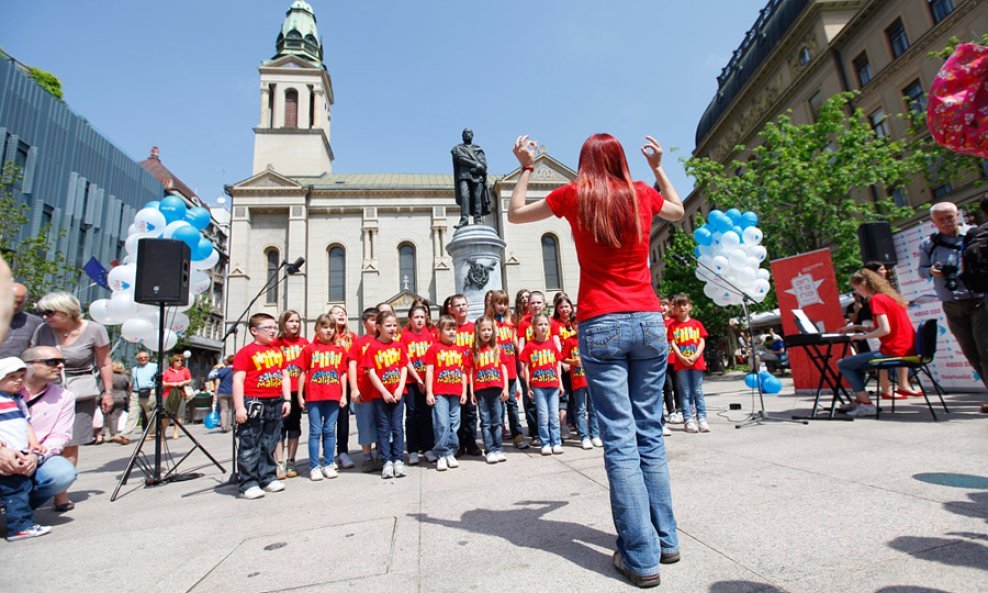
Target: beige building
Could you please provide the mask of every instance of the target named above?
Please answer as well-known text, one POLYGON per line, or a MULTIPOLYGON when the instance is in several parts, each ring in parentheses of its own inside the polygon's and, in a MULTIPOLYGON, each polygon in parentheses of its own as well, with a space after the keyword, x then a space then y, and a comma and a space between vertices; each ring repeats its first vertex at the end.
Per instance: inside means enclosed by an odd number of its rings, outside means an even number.
MULTIPOLYGON (((227 321, 232 323, 274 274, 282 277, 281 262, 305 258, 303 268, 260 297, 250 312, 277 313, 287 308, 299 310, 311 334, 311 322, 335 303, 346 306, 354 330, 361 310, 387 300, 401 310, 416 294, 438 304, 455 291, 452 263, 445 249, 460 215, 454 196, 452 169, 446 174, 334 173, 330 126, 334 96, 331 78, 322 62, 322 52, 313 11, 305 1, 297 0, 291 5, 277 41, 277 54, 260 65, 260 115, 255 137, 253 176, 225 188, 232 199, 227 321)), ((577 293, 578 271, 575 250, 567 223, 554 219, 537 228, 508 226, 505 218, 508 200, 517 172, 491 178, 494 211, 489 221, 507 243, 502 283, 509 292, 523 288, 577 293)), ((575 172, 543 153, 537 161, 530 194, 534 200, 572 179, 575 172)))
MULTIPOLYGON (((988 29, 988 3, 978 0, 769 0, 718 79, 719 89, 697 126, 695 155, 725 162, 747 159, 747 153, 734 154, 731 149, 740 143, 748 146, 757 141, 756 132, 780 114, 790 111, 794 124, 813 122, 820 105, 828 98, 842 91, 861 91, 853 104, 866 114, 876 132, 898 138, 908 135, 906 121, 888 116, 916 108, 925 110, 926 95, 941 63, 928 57, 929 52, 943 49, 953 35, 963 41, 980 38, 988 29)), ((921 178, 892 196, 898 204, 916 206, 933 201, 949 200, 961 204, 975 199, 982 190, 975 187, 973 178, 962 178, 937 187, 929 187, 921 178)), ((654 227, 650 243, 653 262, 653 285, 658 286, 664 253, 671 239, 669 224, 654 227)), ((701 192, 694 190, 685 201, 687 213, 680 228, 692 234, 698 212, 705 216, 709 209, 701 192)), ((883 189, 875 188, 851 197, 862 200, 883 189)), ((927 217, 922 209, 905 227, 927 217)), ((988 175, 988 166, 983 166, 982 176, 988 175)))

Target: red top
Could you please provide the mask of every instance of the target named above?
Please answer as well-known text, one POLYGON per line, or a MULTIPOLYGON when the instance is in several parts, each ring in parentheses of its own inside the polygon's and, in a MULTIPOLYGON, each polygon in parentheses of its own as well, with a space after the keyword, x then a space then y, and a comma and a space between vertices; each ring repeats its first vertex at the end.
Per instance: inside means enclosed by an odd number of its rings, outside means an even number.
POLYGON ((423 381, 425 380, 425 366, 424 357, 435 340, 431 332, 425 327, 421 333, 414 333, 412 329, 407 329, 402 335, 401 342, 405 345, 408 357, 410 362, 423 381))
POLYGON ((305 347, 297 361, 305 373, 304 394, 305 401, 340 401, 342 397, 342 386, 345 379, 347 360, 347 352, 337 344, 325 344, 318 341, 314 341, 305 347))
POLYGON ((465 365, 467 354, 460 348, 454 345, 448 345, 441 342, 436 342, 430 348, 425 357, 425 363, 433 368, 433 376, 432 391, 434 395, 444 395, 460 397, 463 393, 463 382, 465 378, 465 365))
POLYGON ((350 361, 356 362, 356 387, 362 401, 369 401, 375 398, 376 391, 370 382, 366 374, 366 367, 363 366, 363 358, 368 346, 375 340, 374 336, 368 335, 364 335, 354 339, 348 352, 347 358, 348 366, 350 361))
POLYGON ((559 388, 559 378, 557 372, 560 354, 551 340, 540 342, 532 340, 527 343, 521 355, 522 364, 527 365, 529 369, 529 382, 531 388, 559 388))
MULTIPOLYGON (((581 321, 605 314, 623 312, 660 311, 660 303, 652 287, 648 262, 649 238, 652 218, 658 214, 664 202, 663 197, 657 191, 641 182, 635 182, 641 222, 641 239, 633 245, 628 239, 621 247, 608 247, 596 243, 591 232, 580 228, 576 187, 573 182, 553 191, 546 198, 547 204, 557 217, 564 217, 570 222, 580 266, 580 281, 578 301, 577 319, 581 321)), ((629 227, 622 235, 630 236, 632 232, 629 227)))
MULTIPOLYGON (((674 320, 667 328, 667 336, 671 344, 675 344, 683 355, 692 355, 697 351, 701 339, 705 339, 708 335, 702 323, 695 319, 691 318, 686 321, 674 320)), ((707 370, 707 368, 703 354, 696 360, 692 366, 685 366, 683 362, 673 354, 669 357, 673 362, 674 370, 707 370)))
MULTIPOLYGON (((577 361, 581 361, 581 359, 577 336, 575 334, 564 340, 563 344, 562 359, 572 359, 577 361)), ((574 391, 588 386, 586 376, 582 364, 571 365, 570 369, 571 385, 574 391)))
POLYGON ((474 323, 469 321, 459 326, 456 334, 455 345, 467 351, 468 351, 472 348, 474 336, 474 323))
POLYGON ((503 359, 496 360, 496 353, 495 349, 485 345, 478 354, 479 360, 474 360, 473 356, 468 356, 468 365, 471 370, 473 381, 473 387, 475 392, 485 389, 495 388, 501 391, 505 386, 505 379, 502 375, 502 367, 505 363, 503 359))
POLYGON ((561 343, 566 341, 570 337, 576 335, 576 331, 570 326, 553 318, 550 318, 550 336, 559 336, 561 343))
POLYGON ((524 339, 527 341, 534 339, 534 330, 532 329, 531 316, 527 316, 520 321, 517 328, 517 335, 520 339, 524 339))
POLYGON ((275 343, 264 345, 254 342, 242 348, 235 355, 233 367, 234 372, 242 371, 246 373, 244 384, 244 397, 273 398, 282 397, 282 371, 284 367, 283 350, 275 343))
MULTIPOLYGON (((368 371, 373 370, 383 385, 389 392, 394 393, 401 382, 401 371, 409 362, 405 346, 396 339, 386 343, 376 338, 366 349, 363 359, 363 365, 368 371)), ((372 399, 377 399, 383 397, 371 384, 370 389, 374 396, 372 399)))
POLYGON ((915 331, 907 310, 886 294, 875 294, 869 300, 873 317, 877 321, 877 316, 881 314, 887 317, 890 328, 890 333, 880 338, 881 345, 880 349, 881 353, 894 357, 915 355, 915 331))
POLYGON ((295 338, 280 338, 275 343, 282 348, 285 359, 285 367, 288 371, 291 380, 290 389, 293 393, 298 391, 298 381, 302 374, 303 369, 298 359, 301 357, 303 349, 310 343, 306 338, 300 336, 295 338))
POLYGON ((497 341, 501 349, 501 361, 507 368, 507 378, 509 381, 517 378, 516 361, 517 355, 515 341, 515 334, 514 327, 509 320, 506 319, 497 323, 497 341))
MULTIPOLYGON (((162 372, 162 383, 179 383, 187 380, 191 380, 191 374, 188 368, 184 366, 178 370, 170 366, 162 372)), ((165 391, 165 397, 167 397, 168 393, 171 389, 165 391)))

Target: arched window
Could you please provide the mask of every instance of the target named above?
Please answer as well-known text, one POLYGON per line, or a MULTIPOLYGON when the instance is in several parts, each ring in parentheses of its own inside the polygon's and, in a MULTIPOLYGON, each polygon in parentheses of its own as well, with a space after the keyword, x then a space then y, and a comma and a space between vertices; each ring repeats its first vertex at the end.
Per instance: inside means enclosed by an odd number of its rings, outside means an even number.
POLYGON ((399 290, 407 289, 415 293, 417 287, 415 259, 415 247, 408 243, 404 243, 399 246, 399 290))
POLYGON ((285 110, 284 127, 289 128, 298 128, 298 92, 294 89, 288 89, 285 94, 285 110))
MULTIPOLYGON (((267 278, 270 278, 279 272, 280 264, 280 255, 278 249, 274 248, 270 248, 265 251, 267 266, 267 278)), ((270 305, 278 305, 278 288, 276 284, 267 291, 265 302, 270 305)))
POLYGON ((329 272, 329 279, 328 294, 330 302, 345 302, 346 288, 346 271, 345 250, 340 245, 335 245, 328 248, 329 272))
POLYGON ((545 288, 548 290, 562 290, 559 256, 558 241, 554 235, 546 234, 541 238, 542 254, 545 282, 545 288))

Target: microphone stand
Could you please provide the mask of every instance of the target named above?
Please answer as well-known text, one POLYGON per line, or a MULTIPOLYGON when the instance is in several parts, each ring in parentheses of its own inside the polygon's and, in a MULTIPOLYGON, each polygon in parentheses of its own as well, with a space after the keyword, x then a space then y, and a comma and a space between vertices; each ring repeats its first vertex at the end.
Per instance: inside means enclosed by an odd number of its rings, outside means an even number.
MULTIPOLYGON (((757 359, 753 345, 750 349, 750 372, 758 378, 756 382, 760 405, 760 410, 752 412, 747 420, 736 425, 737 430, 747 426, 758 425, 767 422, 783 422, 809 424, 807 420, 792 419, 773 416, 765 410, 764 395, 761 385, 761 381, 758 375, 757 359)), ((694 256, 690 253, 689 257, 698 265, 705 269, 729 290, 742 297, 742 305, 747 325, 750 332, 751 326, 751 317, 748 305, 755 303, 755 299, 694 256)), ((686 266, 690 263, 687 258, 677 254, 673 256, 678 262, 686 266)))

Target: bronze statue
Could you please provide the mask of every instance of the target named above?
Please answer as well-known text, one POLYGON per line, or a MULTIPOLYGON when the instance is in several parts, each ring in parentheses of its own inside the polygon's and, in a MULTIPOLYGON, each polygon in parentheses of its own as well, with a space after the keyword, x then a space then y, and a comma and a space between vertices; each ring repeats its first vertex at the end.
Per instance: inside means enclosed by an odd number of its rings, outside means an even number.
POLYGON ((481 224, 482 217, 491 213, 491 202, 487 180, 487 163, 483 149, 476 145, 472 144, 473 132, 468 128, 463 130, 462 135, 463 143, 453 147, 451 151, 453 160, 456 203, 460 206, 460 219, 455 229, 470 224, 469 217, 473 216, 473 224, 481 224))

